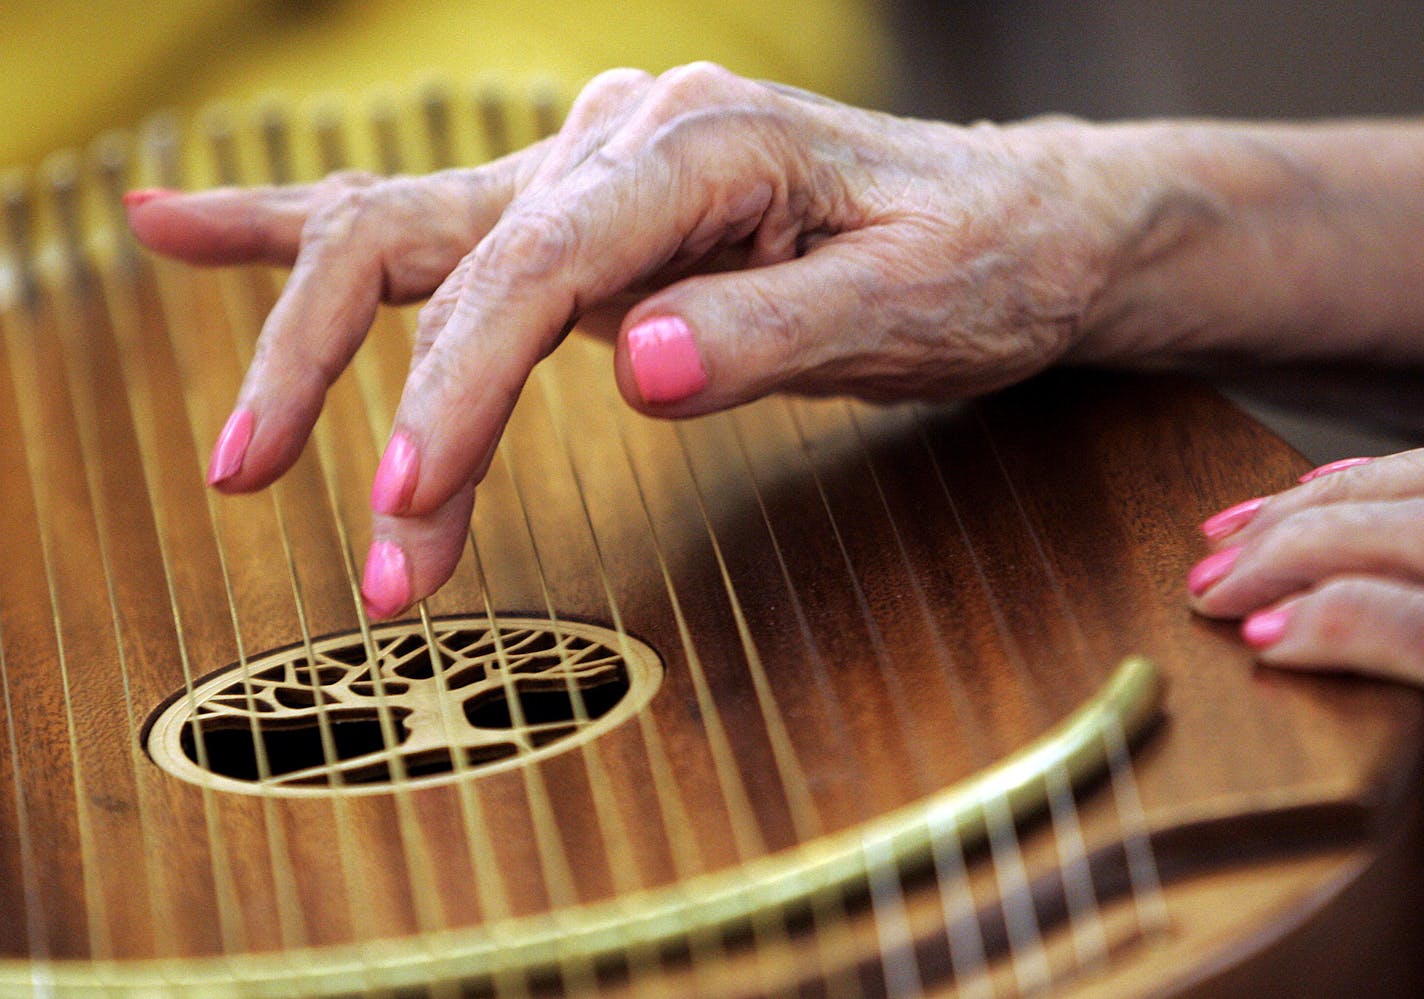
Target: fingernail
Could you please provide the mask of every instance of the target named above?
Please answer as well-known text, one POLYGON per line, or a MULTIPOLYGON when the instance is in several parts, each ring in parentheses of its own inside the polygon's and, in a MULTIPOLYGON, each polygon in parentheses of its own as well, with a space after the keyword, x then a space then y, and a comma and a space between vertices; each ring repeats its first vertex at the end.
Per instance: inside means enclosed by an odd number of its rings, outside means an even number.
POLYGON ((1238 530, 1251 520, 1266 501, 1267 497, 1258 497, 1234 505, 1210 517, 1202 523, 1201 530, 1208 539, 1215 541, 1226 537, 1238 530))
POLYGON ((207 481, 211 487, 229 479, 239 471, 253 434, 254 418, 249 410, 240 407, 231 414, 217 440, 211 457, 207 481))
POLYGON ((1371 457, 1354 457, 1335 461, 1325 464, 1306 473, 1299 478, 1298 482, 1304 484, 1319 477, 1368 463, 1374 459, 1371 457))
POLYGON ((627 335, 630 366, 640 394, 645 402, 660 403, 680 401, 702 390, 709 382, 690 329, 684 320, 673 315, 646 320, 633 327, 627 335))
POLYGON ((181 193, 177 189, 165 188, 148 188, 142 189, 130 190, 123 195, 122 202, 126 209, 132 209, 153 200, 164 198, 181 193))
POLYGON ((397 516, 405 510, 414 491, 418 469, 418 453, 407 435, 398 431, 391 438, 380 462, 373 483, 371 498, 371 507, 375 512, 397 516))
POLYGON ((1222 550, 1208 556, 1195 565, 1189 572, 1188 585, 1190 592, 1195 596, 1199 596, 1219 581, 1229 572, 1242 550, 1240 545, 1222 550))
POLYGON ((1245 641, 1255 649, 1264 650, 1276 644, 1284 635, 1290 620, 1290 612, 1285 607, 1257 612, 1248 617, 1242 625, 1242 635, 1245 641))
POLYGON ((388 541, 377 541, 372 543, 369 549, 362 581, 362 596, 368 612, 372 617, 385 618, 396 614, 410 603, 410 586, 405 555, 400 546, 388 541))

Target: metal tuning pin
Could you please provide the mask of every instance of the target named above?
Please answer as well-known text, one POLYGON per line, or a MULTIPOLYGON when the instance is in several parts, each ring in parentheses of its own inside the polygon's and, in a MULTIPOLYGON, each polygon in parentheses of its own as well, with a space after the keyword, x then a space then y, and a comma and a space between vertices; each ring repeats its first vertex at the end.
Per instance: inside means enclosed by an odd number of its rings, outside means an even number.
POLYGON ((475 99, 475 103, 488 159, 496 159, 512 152, 507 108, 503 90, 497 83, 488 82, 479 86, 475 99))
POLYGON ((22 171, 16 169, 0 177, 0 200, 3 200, 6 248, 10 261, 18 298, 27 306, 33 305, 38 290, 35 276, 32 219, 33 203, 28 179, 22 171))
POLYGON ((404 159, 401 148, 397 113, 394 105, 389 98, 379 98, 372 103, 369 113, 370 122, 375 138, 380 172, 388 176, 401 173, 404 168, 404 159))
POLYGON ((226 185, 235 185, 240 182, 241 170, 237 138, 231 111, 225 108, 214 108, 205 117, 203 127, 219 183, 226 185))
POLYGON ((554 134, 559 130, 561 124, 560 103, 559 95, 556 85, 549 81, 536 82, 531 88, 530 97, 532 106, 536 131, 539 138, 544 138, 554 134))
POLYGON ((324 174, 346 169, 350 162, 341 110, 339 105, 331 102, 318 106, 313 113, 313 128, 316 139, 320 170, 324 174))
POLYGON ((138 174, 152 179, 157 185, 172 188, 183 187, 183 171, 180 156, 180 129, 176 116, 164 113, 151 117, 142 125, 139 135, 139 149, 140 159, 138 174))
POLYGON ((429 146, 431 167, 436 170, 448 169, 456 163, 453 140, 449 90, 442 82, 432 81, 423 88, 420 99, 421 109, 425 124, 429 146))
POLYGON ((110 132, 100 137, 93 146, 92 158, 101 186, 103 205, 112 240, 115 264, 124 274, 131 274, 137 262, 136 245, 129 231, 122 199, 128 187, 132 160, 132 148, 129 136, 116 132, 110 132))
POLYGON ((95 277, 86 242, 81 201, 81 163, 78 154, 72 151, 62 151, 51 156, 43 166, 43 175, 54 210, 62 255, 76 290, 88 289, 95 277))
POLYGON ((292 183, 295 176, 291 146, 291 129, 286 106, 279 100, 273 99, 265 102, 259 113, 259 126, 269 177, 274 184, 281 185, 292 183))

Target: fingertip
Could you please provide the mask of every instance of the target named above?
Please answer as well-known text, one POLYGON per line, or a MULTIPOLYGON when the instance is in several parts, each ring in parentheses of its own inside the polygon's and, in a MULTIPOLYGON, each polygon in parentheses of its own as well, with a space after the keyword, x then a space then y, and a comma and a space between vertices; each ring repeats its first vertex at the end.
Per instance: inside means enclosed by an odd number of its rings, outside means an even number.
POLYGON ((1285 636, 1289 628, 1292 618, 1291 610, 1286 607, 1278 607, 1254 612, 1243 621, 1241 629, 1243 639, 1256 651, 1263 652, 1277 645, 1285 636))
POLYGON ((625 338, 628 364, 639 398, 643 403, 655 405, 681 402, 701 392, 709 383, 709 378, 693 332, 685 320, 676 315, 664 315, 642 320, 628 330, 625 338))
POLYGON ((177 189, 160 187, 156 188, 135 189, 127 192, 122 196, 122 203, 127 210, 131 211, 150 202, 167 198, 183 193, 177 189))
POLYGON ((1201 525, 1201 531, 1209 541, 1220 541, 1235 533, 1252 520, 1260 509, 1267 501, 1268 497, 1257 497, 1234 505, 1206 519, 1201 525))
POLYGON ((214 446, 208 470, 207 480, 208 486, 217 487, 231 481, 240 471, 254 432, 255 420, 251 410, 239 407, 230 415, 214 446))
POLYGON ((412 602, 409 568, 405 553, 399 545, 391 541, 377 540, 369 548, 361 585, 361 595, 367 614, 374 619, 383 619, 395 616, 412 602))
POLYGON ((1228 548, 1222 549, 1207 556, 1200 561, 1190 570, 1187 581, 1189 591, 1193 597, 1199 598, 1228 575, 1242 552, 1240 545, 1228 548))

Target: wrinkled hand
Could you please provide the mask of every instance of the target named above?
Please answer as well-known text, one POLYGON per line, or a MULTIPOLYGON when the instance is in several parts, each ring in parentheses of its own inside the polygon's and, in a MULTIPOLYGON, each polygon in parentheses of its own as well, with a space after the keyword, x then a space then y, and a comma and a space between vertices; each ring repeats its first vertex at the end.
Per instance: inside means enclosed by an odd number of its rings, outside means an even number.
POLYGON ((362 590, 373 615, 392 616, 446 581, 459 558, 477 486, 527 376, 575 322, 615 339, 614 377, 627 402, 650 415, 685 416, 727 407, 776 390, 898 398, 974 394, 1020 379, 1050 364, 1072 345, 1081 318, 1131 220, 1120 193, 1134 185, 1101 176, 1082 146, 1089 127, 1061 121, 967 128, 897 119, 695 64, 655 78, 631 70, 604 74, 584 89, 559 135, 483 168, 392 180, 346 173, 309 186, 133 197, 129 217, 139 239, 158 251, 198 263, 266 262, 293 265, 291 277, 266 323, 231 417, 215 448, 209 479, 220 490, 247 491, 269 484, 296 460, 322 406, 325 392, 361 344, 379 303, 430 299, 420 312, 412 366, 371 496, 375 519, 362 590))
POLYGON ((1215 618, 1244 618, 1243 635, 1265 663, 1308 668, 1349 669, 1424 684, 1424 453, 1422 449, 1370 460, 1350 459, 1322 467, 1304 478, 1302 484, 1278 495, 1249 500, 1209 518, 1202 527, 1216 550, 1193 569, 1188 581, 1197 610, 1215 618))

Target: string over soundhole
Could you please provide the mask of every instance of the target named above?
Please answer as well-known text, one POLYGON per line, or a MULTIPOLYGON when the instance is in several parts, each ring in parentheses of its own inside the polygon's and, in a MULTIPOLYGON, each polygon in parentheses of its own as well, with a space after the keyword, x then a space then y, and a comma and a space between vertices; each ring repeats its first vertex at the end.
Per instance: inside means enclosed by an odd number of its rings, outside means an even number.
POLYGON ((305 642, 230 665, 191 689, 176 692, 152 720, 145 743, 155 763, 184 780, 236 792, 293 795, 385 791, 397 786, 438 783, 515 766, 583 744, 614 727, 646 705, 662 681, 662 662, 651 648, 631 636, 581 622, 499 617, 495 628, 483 617, 400 623, 372 628, 369 642, 357 631, 305 642))

